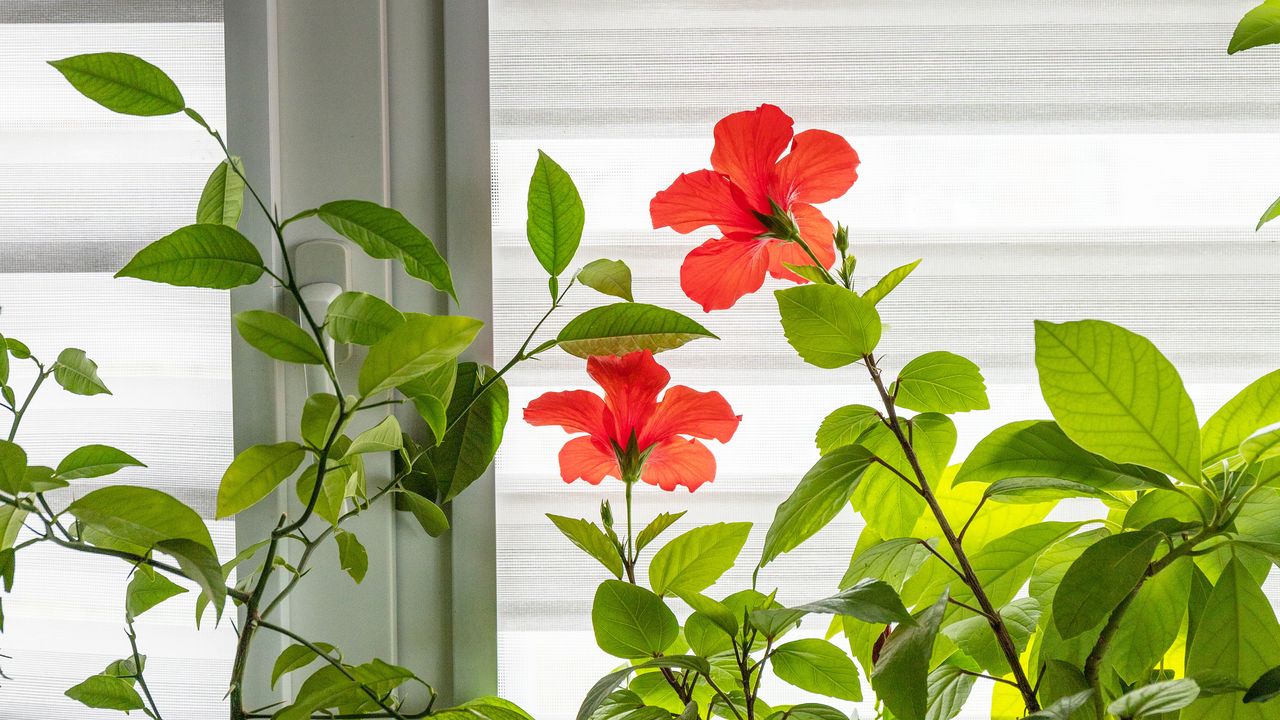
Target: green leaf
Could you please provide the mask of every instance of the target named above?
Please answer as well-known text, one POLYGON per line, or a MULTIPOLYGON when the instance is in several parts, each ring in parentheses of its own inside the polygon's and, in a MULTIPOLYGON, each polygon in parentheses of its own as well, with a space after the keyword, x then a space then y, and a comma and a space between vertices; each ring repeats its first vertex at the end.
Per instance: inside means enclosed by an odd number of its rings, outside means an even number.
POLYGON ((902 282, 921 263, 919 259, 911 263, 896 268, 888 273, 871 288, 861 295, 873 305, 877 304, 902 282))
POLYGON ((901 623, 910 624, 914 621, 903 605, 902 600, 890 584, 878 579, 864 579, 832 596, 796 607, 795 610, 811 613, 831 614, 852 617, 865 622, 879 624, 901 623))
POLYGON ((438 537, 449 529, 448 519, 441 508, 430 500, 414 492, 406 490, 399 494, 408 509, 414 516, 425 531, 432 537, 438 537))
POLYGON ((927 691, 931 657, 934 643, 947 605, 948 596, 945 592, 934 604, 920 614, 913 625, 901 625, 894 629, 884 644, 871 676, 871 683, 879 698, 897 720, 925 720, 927 712, 927 691))
MULTIPOLYGON (((1002 677, 1010 673, 1008 662, 996 640, 989 624, 985 617, 968 617, 946 627, 941 631, 959 648, 982 668, 997 677, 1002 677)), ((1041 615, 1040 605, 1034 598, 1027 597, 1017 599, 1001 608, 999 613, 1018 652, 1024 651, 1031 635, 1035 629, 1041 615)))
POLYGON ((388 415, 379 423, 357 435, 343 457, 348 457, 361 454, 383 452, 392 452, 400 450, 403 446, 402 432, 398 421, 394 415, 388 415))
POLYGON ((1182 627, 1191 588, 1193 564, 1190 559, 1184 557, 1146 580, 1135 599, 1123 615, 1121 623, 1112 641, 1107 658, 1118 674, 1128 682, 1133 683, 1146 676, 1147 671, 1158 666, 1177 638, 1182 627))
POLYGON ((771 657, 773 670, 780 679, 803 690, 849 701, 862 701, 862 696, 857 669, 846 653, 828 641, 819 639, 803 639, 785 643, 775 648, 771 657))
MULTIPOLYGON (((985 588, 993 605, 1001 606, 1011 601, 1028 580, 1041 553, 1079 528, 1084 522, 1070 522, 1048 521, 1018 528, 989 542, 972 555, 971 562, 975 573, 985 588)), ((972 598, 971 592, 964 586, 956 588, 955 597, 966 601, 972 598)))
POLYGON ((881 333, 881 322, 873 303, 842 287, 811 284, 775 291, 784 332, 788 341, 805 362, 823 368, 834 369, 859 361, 874 350, 879 341, 881 333))
POLYGON ((717 523, 692 529, 675 538, 656 553, 649 565, 650 586, 657 595, 696 593, 709 587, 731 568, 746 542, 751 526, 749 522, 717 523))
MULTIPOLYGON (((202 224, 221 224, 235 229, 242 214, 245 183, 240 173, 232 169, 230 164, 224 160, 215 168, 206 182, 197 206, 196 222, 202 224)), ((237 169, 244 171, 240 158, 232 158, 237 169)))
POLYGON ((749 611, 748 616, 748 624, 755 629, 768 640, 775 641, 783 635, 798 627, 806 614, 803 610, 778 607, 780 608, 765 608, 749 611))
POLYGON ((588 691, 576 715, 576 720, 589 720, 612 693, 631 673, 649 669, 670 668, 706 675, 711 674, 711 668, 705 659, 686 655, 671 656, 655 658, 643 664, 627 666, 612 672, 602 678, 588 691))
POLYGON ((27 516, 28 512, 6 504, 0 504, 0 552, 12 548, 27 516))
POLYGON ((841 407, 828 414, 819 427, 815 441, 821 453, 827 454, 839 447, 855 444, 867 429, 880 422, 880 413, 867 405, 854 404, 841 407))
POLYGON ((379 297, 361 292, 350 291, 340 294, 329 306, 325 322, 326 331, 336 342, 373 345, 404 323, 405 317, 400 311, 379 297))
POLYGON ((88 358, 83 350, 68 347, 60 353, 53 369, 54 379, 63 389, 74 394, 88 396, 111 393, 99 377, 97 364, 88 358))
POLYGON ((162 70, 136 56, 113 51, 78 55, 50 62, 81 94, 108 109, 118 113, 139 116, 158 116, 179 113, 187 106, 180 90, 162 70))
POLYGON ((1060 698, 1053 702, 1049 707, 1027 716, 1026 720, 1083 720, 1079 712, 1087 707, 1091 701, 1093 693, 1093 689, 1088 689, 1060 698))
POLYGON ((1101 321, 1089 320, 1059 324, 1036 321, 1036 362, 1043 396, 1063 431, 1080 446, 1116 462, 1129 462, 1156 469, 1193 484, 1200 478, 1200 444, 1194 407, 1175 368, 1150 341, 1119 326, 1101 321))
POLYGON ((31 358, 32 354, 30 350, 25 344, 18 340, 10 337, 5 339, 5 345, 12 356, 17 359, 23 360, 31 358))
POLYGON ((974 676, 961 670, 958 666, 945 664, 933 670, 928 677, 928 704, 926 720, 950 720, 960 713, 968 698, 976 681, 974 676))
POLYGON ((224 473, 218 490, 216 516, 220 519, 234 515, 252 506, 267 496, 297 469, 305 457, 305 449, 294 441, 275 444, 251 446, 239 454, 224 473))
POLYGON ((91 492, 71 503, 66 510, 87 527, 101 534, 105 539, 120 541, 143 548, 151 548, 166 540, 187 539, 196 542, 212 552, 213 546, 207 527, 197 512, 166 493, 150 488, 134 486, 108 486, 91 492))
POLYGON ((1107 707, 1108 712, 1124 720, 1142 718, 1165 713, 1175 712, 1191 704, 1199 694, 1199 687, 1194 680, 1183 678, 1181 679, 1157 682, 1137 688, 1119 697, 1107 707))
POLYGON ((1266 0, 1243 16, 1236 27, 1228 46, 1228 55, 1252 48, 1266 45, 1280 43, 1280 0, 1266 0))
POLYGON ((140 565, 135 571, 126 591, 126 613, 129 618, 136 618, 148 610, 170 598, 187 592, 186 588, 181 587, 147 565, 140 565))
POLYGON ((494 369, 472 363, 462 363, 457 366, 456 384, 449 405, 446 435, 440 439, 430 438, 426 450, 414 468, 421 466, 429 485, 407 484, 410 489, 447 501, 456 497, 483 475, 492 462, 501 443, 509 413, 509 393, 504 380, 489 383, 480 396, 481 388, 495 376, 494 369))
POLYGON ((115 276, 128 277, 178 286, 226 289, 252 284, 264 274, 265 268, 261 255, 254 245, 235 229, 224 225, 198 224, 184 227, 144 247, 115 276))
POLYGON ((146 467, 145 465, 125 452, 106 445, 95 444, 80 447, 69 454, 60 462, 56 470, 57 476, 64 480, 94 478, 113 474, 127 467, 146 467))
POLYGON ((1089 485, 1067 480, 1034 477, 1022 478, 1015 477, 997 481, 990 485, 983 493, 985 498, 998 502, 1017 504, 1036 504, 1056 501, 1068 498, 1096 498, 1111 507, 1123 508, 1127 507, 1124 501, 1113 495, 1089 485))
MULTIPOLYGON (((299 644, 294 644, 285 648, 277 658, 274 664, 271 677, 271 687, 274 688, 280 677, 291 672, 304 668, 319 658, 318 654, 309 647, 299 644)), ((314 645, 327 653, 332 653, 336 650, 333 645, 323 642, 315 642, 314 645)))
MULTIPOLYGON (((1277 198, 1264 212, 1260 218, 1255 228, 1255 232, 1261 229, 1262 226, 1279 216, 1280 216, 1280 198, 1277 198)), ((1280 12, 1280 6, 1276 9, 1280 12)))
POLYGON ((617 578, 622 578, 623 564, 618 550, 599 526, 585 519, 575 519, 548 513, 547 516, 566 538, 589 555, 597 560, 617 578))
POLYGON ((140 710, 145 707, 139 693, 135 690, 131 681, 107 675, 94 675, 66 691, 66 696, 90 708, 124 711, 140 710))
POLYGON ((1161 538, 1158 533, 1147 531, 1122 533, 1102 539, 1085 549, 1067 571, 1055 595, 1052 610, 1054 623, 1064 639, 1070 639, 1100 625, 1143 577, 1161 538))
POLYGON ((7 342, 3 335, 0 335, 0 387, 6 386, 10 378, 10 373, 11 367, 9 353, 7 349, 7 342))
POLYGON ((568 322, 557 336, 557 344, 568 353, 583 358, 606 355, 623 355, 638 350, 647 349, 655 353, 679 347, 698 338, 718 338, 699 323, 677 312, 648 304, 623 302, 590 309, 568 322))
POLYGON ((177 538, 162 541, 156 544, 156 549, 172 556, 176 559, 184 574, 200 586, 204 595, 211 601, 215 608, 217 617, 221 617, 224 608, 226 595, 225 576, 215 552, 205 543, 185 538, 177 538))
POLYGON ((800 703, 784 710, 778 708, 771 714, 766 716, 766 720, 849 720, 849 716, 836 708, 817 703, 800 703))
POLYGON ((1260 378, 1249 385, 1225 404, 1206 421, 1200 433, 1204 467, 1213 468, 1237 453, 1240 444, 1261 429, 1280 421, 1280 370, 1276 370, 1260 378))
POLYGON ((728 638, 732 638, 737 635, 739 628, 738 620, 734 613, 724 604, 707 597, 699 593, 693 592, 691 593, 681 593, 680 597, 695 610, 695 614, 700 614, 708 619, 722 630, 728 638))
MULTIPOLYGON (((897 473, 878 463, 873 464, 852 496, 853 508, 863 516, 868 525, 885 537, 909 535, 920 517, 927 512, 924 499, 898 475, 915 479, 915 468, 904 452, 897 435, 883 422, 869 427, 858 443, 890 467, 897 469, 897 473)), ((949 417, 936 413, 924 413, 909 419, 899 418, 899 430, 911 440, 920 468, 931 484, 940 484, 957 441, 957 428, 949 417)))
POLYGON ((681 511, 677 513, 660 513, 636 535, 636 540, 637 551, 644 549, 663 532, 685 515, 686 511, 681 511))
POLYGON ((1280 666, 1272 668, 1264 673, 1247 690, 1243 698, 1243 703, 1258 703, 1267 702, 1280 695, 1280 666))
POLYGON ((597 643, 606 653, 624 659, 650 658, 660 654, 676 640, 679 630, 676 617, 657 595, 643 588, 618 580, 607 580, 597 588, 592 609, 592 622, 597 643))
POLYGON ((915 411, 949 413, 990 409, 983 377, 977 365, 962 356, 937 350, 915 358, 902 369, 894 386, 896 405, 915 411))
POLYGON ((1260 462, 1280 456, 1280 427, 1253 436, 1243 442, 1240 447, 1240 452, 1246 462, 1251 463, 1260 462))
POLYGON ((337 546, 340 567, 358 584, 362 582, 368 570, 368 552, 354 533, 338 530, 335 535, 335 539, 337 546))
POLYGON ((458 364, 446 363, 436 369, 400 386, 398 390, 413 402, 415 408, 426 423, 433 439, 433 444, 437 444, 445 436, 448 426, 448 408, 454 395, 458 373, 458 364))
POLYGON ((630 268, 622 260, 597 259, 587 264, 578 272, 577 277, 581 283, 603 294, 619 298, 629 302, 634 302, 632 291, 632 274, 630 268))
POLYGON ((329 393, 317 393, 310 396, 304 403, 300 423, 301 438, 310 446, 318 449, 324 447, 334 430, 339 418, 338 398, 334 395, 329 393))
POLYGON ((923 546, 924 541, 911 537, 904 537, 875 542, 864 549, 859 549, 851 558, 849 566, 839 583, 841 589, 848 589, 862 579, 878 579, 888 584, 896 590, 900 590, 905 579, 910 576, 914 575, 929 554, 929 550, 923 546))
MULTIPOLYGON (((1214 586, 1198 624, 1203 631, 1196 632, 1188 656, 1186 667, 1187 674, 1193 676, 1206 671, 1220 672, 1235 678, 1257 677, 1280 663, 1280 627, 1271 604, 1261 589, 1238 558, 1229 562, 1214 586)), ((1201 698, 1182 711, 1182 720, 1268 720, 1275 716, 1273 709, 1257 704, 1243 705, 1236 693, 1201 698)))
POLYGON ((763 567, 781 554, 791 551, 829 523, 846 505, 854 490, 873 461, 873 456, 864 447, 854 445, 840 448, 822 457, 805 475, 787 499, 779 505, 767 533, 759 566, 763 567))
POLYGON ((323 204, 317 211, 318 217, 337 232, 352 241, 373 258, 401 261, 408 275, 427 282, 457 299, 448 265, 429 238, 397 211, 368 201, 356 200, 343 200, 323 204))
POLYGON ((527 231, 528 241, 539 262, 551 277, 559 276, 572 260, 580 244, 585 220, 585 213, 582 201, 574 182, 566 171, 540 149, 529 185, 527 231))
POLYGON ((324 353, 311 335, 293 321, 276 312, 263 310, 251 310, 238 313, 232 317, 238 331, 247 343, 272 358, 286 362, 314 365, 322 365, 325 361, 324 353))
POLYGON ((11 441, 0 440, 0 490, 14 496, 28 491, 28 486, 25 481, 25 476, 27 468, 27 456, 24 449, 11 441))
POLYGON ((360 393, 366 397, 397 387, 452 361, 469 346, 483 325, 482 321, 462 316, 434 316, 408 312, 404 323, 371 346, 360 372, 358 385, 360 393))

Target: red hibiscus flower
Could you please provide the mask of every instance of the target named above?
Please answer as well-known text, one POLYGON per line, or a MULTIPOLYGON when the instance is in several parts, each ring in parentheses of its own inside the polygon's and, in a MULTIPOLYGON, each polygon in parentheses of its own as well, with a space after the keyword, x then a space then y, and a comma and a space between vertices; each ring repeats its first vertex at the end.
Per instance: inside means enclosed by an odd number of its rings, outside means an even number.
POLYGON ((856 182, 859 157, 841 136, 822 130, 807 130, 793 135, 793 120, 776 106, 765 104, 754 110, 731 114, 716 123, 710 169, 683 174, 651 200, 650 210, 654 228, 668 227, 685 234, 703 227, 716 226, 724 237, 708 240, 687 255, 681 269, 681 284, 685 294, 708 311, 729 308, 741 297, 761 288, 766 274, 800 283, 806 281, 783 265, 814 265, 814 260, 794 238, 798 235, 824 268, 830 267, 835 257, 832 225, 814 205, 842 196, 856 182), (779 160, 789 143, 790 152, 779 160))
POLYGON ((608 475, 631 483, 638 479, 668 491, 684 485, 690 492, 715 478, 715 460, 708 448, 693 437, 728 442, 741 420, 718 392, 701 392, 679 385, 670 387, 660 401, 658 396, 671 379, 667 370, 656 363, 650 351, 642 350, 619 357, 590 357, 587 364, 588 374, 604 389, 604 398, 585 390, 546 393, 531 402, 524 410, 524 421, 536 426, 558 425, 570 433, 587 433, 569 440, 559 452, 562 479, 568 483, 580 478, 595 485, 608 475))

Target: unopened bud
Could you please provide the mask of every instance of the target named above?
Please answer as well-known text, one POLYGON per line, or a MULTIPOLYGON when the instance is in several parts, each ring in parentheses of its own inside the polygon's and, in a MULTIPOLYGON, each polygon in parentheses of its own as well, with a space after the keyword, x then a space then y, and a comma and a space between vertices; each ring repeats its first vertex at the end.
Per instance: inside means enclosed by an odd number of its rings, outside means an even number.
POLYGON ((837 227, 834 238, 835 244, 837 248, 841 253, 845 253, 847 250, 849 245, 848 240, 848 228, 842 224, 837 224, 837 227))
POLYGON ((613 524, 613 516, 609 502, 606 500, 601 502, 600 511, 601 520, 606 528, 612 528, 613 524))

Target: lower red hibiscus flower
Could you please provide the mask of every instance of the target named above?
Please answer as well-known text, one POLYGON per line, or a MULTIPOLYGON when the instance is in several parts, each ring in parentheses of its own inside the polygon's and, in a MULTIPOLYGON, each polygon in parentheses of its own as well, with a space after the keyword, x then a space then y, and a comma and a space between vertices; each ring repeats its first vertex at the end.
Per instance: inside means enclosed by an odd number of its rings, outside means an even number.
POLYGON ((644 349, 621 357, 590 357, 587 366, 589 375, 604 389, 604 397, 585 390, 544 393, 524 409, 524 421, 536 426, 559 426, 571 433, 586 433, 568 441, 558 454, 562 477, 566 483, 580 478, 596 485, 608 475, 629 483, 638 479, 670 491, 681 485, 692 491, 715 478, 715 460, 709 449, 694 437, 728 442, 742 420, 718 392, 700 392, 684 386, 672 386, 658 399, 670 380, 669 372, 655 361, 651 352, 644 349))

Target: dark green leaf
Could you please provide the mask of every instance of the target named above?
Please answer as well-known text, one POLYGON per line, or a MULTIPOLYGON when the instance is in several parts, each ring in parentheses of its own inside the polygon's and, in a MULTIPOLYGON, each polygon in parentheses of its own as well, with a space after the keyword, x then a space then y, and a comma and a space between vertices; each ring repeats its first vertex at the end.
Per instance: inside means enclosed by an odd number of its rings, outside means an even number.
POLYGON ((85 445, 71 452, 59 464, 56 470, 57 477, 67 480, 99 477, 112 474, 127 467, 147 467, 128 454, 115 448, 105 445, 85 445))
POLYGON ((649 571, 650 587, 659 595, 690 593, 700 592, 713 584, 732 567, 746 542, 751 526, 749 522, 719 523, 695 528, 680 535, 659 550, 650 562, 649 571))
POLYGON ((1280 43, 1280 0, 1265 0, 1261 4, 1250 10, 1239 22, 1228 45, 1228 55, 1252 48, 1271 44, 1280 43))
POLYGON ((356 200, 344 200, 323 204, 317 211, 319 218, 336 231, 352 241, 373 258, 399 260, 409 275, 429 283, 439 290, 456 297, 449 267, 430 239, 399 212, 368 201, 356 200))
POLYGON ((773 670, 780 679, 803 690, 850 701, 861 701, 862 696, 857 669, 847 654, 828 641, 819 639, 803 639, 785 643, 775 648, 771 657, 773 670))
POLYGON ((414 516, 425 531, 432 537, 438 537, 449 529, 448 519, 441 508, 430 500, 414 492, 407 490, 400 494, 407 508, 414 516))
POLYGON ((873 304, 877 304, 902 282, 922 261, 918 260, 890 271, 873 286, 864 293, 862 297, 873 304))
POLYGON ((632 290, 632 274, 630 268, 621 260, 598 259, 589 263, 579 271, 577 277, 580 282, 604 294, 619 298, 630 302, 634 301, 632 290))
POLYGON ((540 264, 553 277, 560 275, 572 260, 580 244, 585 218, 584 207, 574 182, 566 171, 540 149, 536 165, 529 184, 527 229, 528 241, 540 264))
POLYGON ((1159 533, 1145 531, 1123 533, 1102 539, 1085 549, 1078 559, 1068 569, 1054 598, 1052 613, 1054 623, 1064 639, 1070 639, 1101 624, 1115 608, 1143 578, 1153 555, 1161 540, 1159 533))
POLYGON ((1166 653, 1176 640, 1182 627, 1191 586, 1193 563, 1189 558, 1182 558, 1146 580, 1135 599, 1124 614, 1121 624, 1113 638, 1107 658, 1121 677, 1131 683, 1139 681, 1150 669, 1159 666, 1166 653))
POLYGON ((66 696, 90 708, 127 711, 144 709, 144 705, 142 699, 129 680, 106 675, 94 675, 66 691, 66 696))
POLYGON ((115 52, 102 52, 74 56, 50 62, 82 95, 117 113, 139 116, 159 116, 181 112, 186 104, 180 90, 162 70, 136 56, 115 52))
POLYGON ((1049 707, 1027 716, 1026 720, 1080 720, 1081 716, 1078 712, 1087 707, 1092 700, 1093 690, 1088 689, 1060 698, 1052 703, 1049 707))
POLYGON ((453 397, 458 375, 458 365, 454 363, 445 363, 436 369, 418 377, 411 381, 402 385, 397 389, 414 403, 414 407, 427 425, 433 439, 432 444, 439 444, 439 440, 445 436, 448 426, 448 409, 453 397))
POLYGON ((827 454, 839 447, 855 444, 867 429, 880 422, 880 414, 875 409, 865 405, 855 404, 841 407, 828 414, 819 427, 816 437, 816 444, 822 454, 827 454))
POLYGON ((647 658, 660 654, 676 640, 679 630, 675 616, 657 595, 643 588, 618 580, 607 580, 597 588, 592 609, 592 622, 597 643, 601 649, 613 656, 626 659, 647 658))
POLYGON ((842 287, 810 284, 775 291, 784 332, 788 341, 805 361, 818 367, 831 369, 842 367, 861 360, 875 349, 881 334, 881 322, 873 303, 842 287))
POLYGON ((989 409, 989 404, 983 377, 977 365, 962 356, 937 350, 915 358, 903 368, 894 386, 896 405, 915 411, 949 413, 989 409))
POLYGON ((1243 698, 1244 703, 1260 703, 1267 702, 1280 695, 1280 666, 1272 668, 1264 673, 1248 688, 1243 698))
POLYGON ((925 720, 927 713, 927 692, 930 663, 934 642, 947 605, 948 596, 945 592, 934 604, 919 615, 914 624, 897 626, 885 642, 871 677, 872 686, 887 709, 899 720, 925 720))
POLYGON ((501 443, 509 413, 509 394, 504 380, 493 381, 480 393, 485 383, 495 376, 492 368, 471 363, 462 363, 457 366, 456 382, 449 405, 447 431, 442 439, 429 438, 427 448, 414 467, 422 472, 421 481, 415 478, 405 486, 422 494, 448 501, 456 497, 483 475, 492 462, 501 443))
POLYGON ((238 331, 247 343, 272 358, 286 362, 315 365, 325 364, 325 355, 311 334, 301 328, 297 323, 275 312, 263 310, 251 310, 238 313, 232 317, 238 331))
POLYGON ((252 284, 266 272, 261 255, 253 244, 235 229, 224 225, 198 224, 184 227, 144 247, 115 276, 128 277, 178 286, 226 289, 252 284))
POLYGON ((340 566, 358 584, 362 582, 368 570, 368 552, 353 533, 338 529, 335 536, 340 566))
POLYGON ((675 348, 700 338, 717 338, 711 332, 695 321, 677 312, 652 305, 640 303, 623 302, 590 309, 568 322, 557 336, 558 345, 570 354, 584 358, 592 356, 623 355, 638 350, 647 349, 655 353, 675 348))
POLYGON ((481 321, 462 316, 432 316, 408 312, 405 322, 380 340, 371 347, 359 374, 359 391, 366 397, 407 383, 453 360, 470 345, 483 325, 481 321))
POLYGON ((605 566, 616 578, 621 578, 623 570, 622 560, 618 550, 600 527, 585 519, 575 519, 548 513, 547 516, 555 525, 572 543, 605 566))
MULTIPOLYGON (((204 187, 197 206, 196 222, 202 224, 221 224, 235 229, 242 214, 245 183, 240 173, 232 169, 228 161, 224 160, 213 170, 204 187)), ((237 169, 243 170, 239 158, 233 158, 237 169)))
POLYGON ((246 449, 235 458, 222 477, 218 491, 216 516, 220 518, 232 516, 252 506, 267 496, 296 470, 306 456, 305 449, 294 441, 268 445, 256 445, 246 449))
POLYGON ((1107 711, 1123 720, 1129 720, 1178 711, 1192 703, 1199 694, 1199 688, 1194 680, 1185 678, 1153 683, 1138 688, 1119 697, 1108 706, 1107 711))
POLYGON ((646 547, 662 533, 682 517, 687 511, 683 511, 676 513, 660 513, 636 535, 636 544, 637 550, 642 550, 646 547))
POLYGON ((840 448, 821 458, 805 475, 787 499, 778 507, 765 539, 760 565, 762 567, 780 555, 792 550, 825 526, 845 507, 863 475, 873 461, 873 456, 864 448, 855 445, 840 448))
POLYGON ((404 323, 405 317, 400 311, 379 297, 361 292, 343 292, 329 306, 325 322, 326 331, 336 342, 372 345, 404 323))
POLYGON ((912 619, 897 593, 888 583, 877 579, 865 579, 842 591, 833 596, 797 607, 796 609, 807 612, 849 616, 865 622, 881 624, 898 623, 910 624, 912 619))
POLYGON ((129 618, 136 618, 148 610, 174 596, 187 592, 186 588, 181 587, 147 565, 140 565, 135 572, 127 588, 126 597, 126 612, 129 618))
POLYGON ((97 364, 88 358, 83 350, 68 348, 61 352, 53 369, 54 379, 64 389, 74 394, 88 396, 111 393, 98 376, 97 372, 98 368, 97 364))

